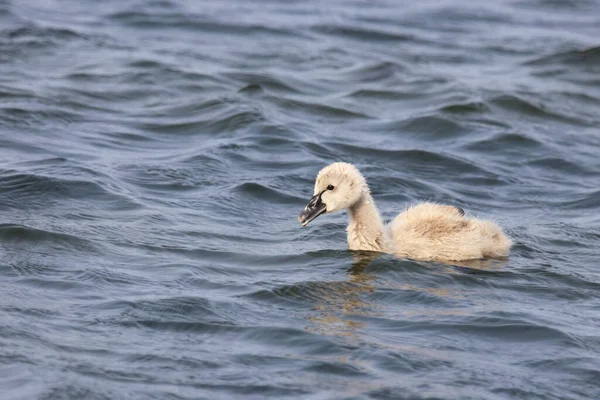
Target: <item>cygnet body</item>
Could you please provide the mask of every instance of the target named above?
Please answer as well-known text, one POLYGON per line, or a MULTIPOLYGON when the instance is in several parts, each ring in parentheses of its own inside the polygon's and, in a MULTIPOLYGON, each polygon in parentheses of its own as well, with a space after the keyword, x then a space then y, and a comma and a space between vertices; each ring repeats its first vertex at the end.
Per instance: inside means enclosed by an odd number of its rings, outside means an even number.
POLYGON ((463 210, 456 207, 431 203, 421 203, 407 209, 398 215, 388 225, 384 224, 376 207, 365 179, 356 167, 349 163, 337 162, 322 169, 317 175, 313 197, 298 218, 300 223, 305 226, 320 215, 347 209, 349 216, 349 224, 347 230, 349 250, 363 250, 389 253, 399 257, 431 261, 456 261, 507 257, 512 243, 499 226, 492 222, 465 217, 463 210))

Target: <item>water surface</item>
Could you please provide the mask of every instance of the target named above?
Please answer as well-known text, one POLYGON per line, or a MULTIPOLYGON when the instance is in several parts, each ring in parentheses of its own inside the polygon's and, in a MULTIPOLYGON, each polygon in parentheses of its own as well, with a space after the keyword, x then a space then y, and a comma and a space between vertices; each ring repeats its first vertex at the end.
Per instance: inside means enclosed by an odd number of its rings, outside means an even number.
POLYGON ((600 225, 600 6, 597 1, 499 1, 487 4, 464 1, 260 1, 0 1, 0 389, 3 399, 398 399, 595 399, 600 397, 600 267, 597 260, 600 225), (340 160, 353 162, 365 173, 383 217, 390 219, 408 204, 426 199, 463 207, 470 215, 495 219, 516 242, 509 260, 471 265, 449 265, 401 260, 385 255, 366 263, 345 249, 345 214, 323 216, 302 230, 295 218, 312 194, 313 177, 325 164, 340 160))

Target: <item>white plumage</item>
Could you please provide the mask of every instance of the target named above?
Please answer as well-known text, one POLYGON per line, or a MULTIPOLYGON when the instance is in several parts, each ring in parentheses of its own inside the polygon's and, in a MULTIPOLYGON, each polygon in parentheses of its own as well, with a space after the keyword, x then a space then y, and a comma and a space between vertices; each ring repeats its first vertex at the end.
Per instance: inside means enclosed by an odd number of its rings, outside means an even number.
POLYGON ((512 242, 494 222, 465 217, 463 211, 456 207, 431 203, 422 203, 411 207, 400 213, 389 225, 384 225, 376 207, 365 179, 355 166, 348 163, 336 162, 324 168, 318 173, 315 184, 314 196, 298 218, 303 227, 321 214, 347 209, 349 214, 348 237, 348 245, 351 250, 363 250, 384 252, 405 258, 434 261, 454 261, 508 257, 512 242))

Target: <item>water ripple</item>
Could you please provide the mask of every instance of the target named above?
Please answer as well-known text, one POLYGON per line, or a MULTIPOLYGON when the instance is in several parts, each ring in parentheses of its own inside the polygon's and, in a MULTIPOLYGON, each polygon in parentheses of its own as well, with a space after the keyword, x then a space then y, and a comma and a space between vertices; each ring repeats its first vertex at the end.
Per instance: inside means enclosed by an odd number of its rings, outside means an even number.
POLYGON ((598 3, 593 1, 507 1, 475 5, 463 0, 440 2, 242 2, 139 0, 88 2, 0 2, 0 374, 0 391, 6 399, 379 398, 596 398, 600 355, 597 243, 600 238, 599 144, 598 3), (352 161, 362 170, 385 221, 417 201, 432 200, 464 207, 470 217, 498 220, 515 242, 509 259, 446 263, 419 262, 383 254, 347 251, 345 213, 327 213, 303 229, 295 217, 312 195, 315 173, 329 162, 352 161))

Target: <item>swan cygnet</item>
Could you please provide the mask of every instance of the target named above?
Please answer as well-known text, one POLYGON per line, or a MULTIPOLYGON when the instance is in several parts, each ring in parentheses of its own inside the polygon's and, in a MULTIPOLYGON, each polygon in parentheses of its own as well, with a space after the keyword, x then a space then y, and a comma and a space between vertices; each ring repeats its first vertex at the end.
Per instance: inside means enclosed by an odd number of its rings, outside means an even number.
POLYGON ((322 214, 347 209, 349 217, 347 232, 349 250, 364 250, 390 253, 398 257, 430 261, 457 261, 507 257, 512 243, 499 226, 492 222, 465 217, 462 209, 452 206, 429 203, 422 203, 412 206, 398 215, 388 224, 384 224, 376 207, 365 179, 358 169, 351 164, 342 162, 336 162, 322 169, 317 175, 313 196, 298 218, 303 227, 322 214))

